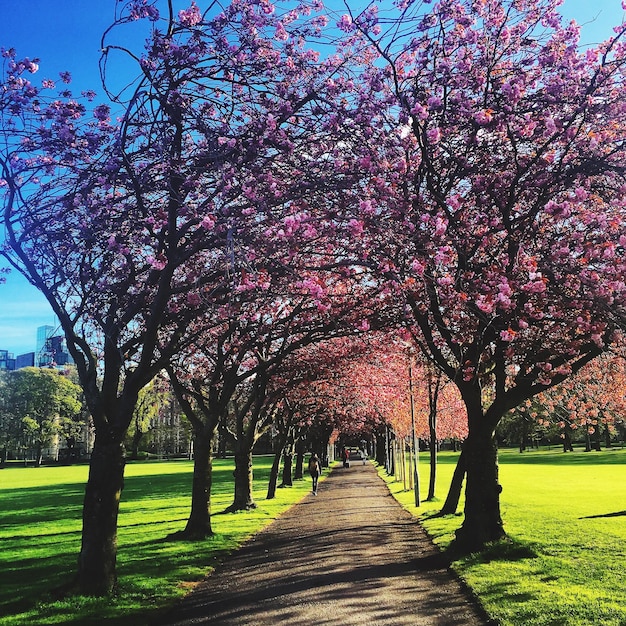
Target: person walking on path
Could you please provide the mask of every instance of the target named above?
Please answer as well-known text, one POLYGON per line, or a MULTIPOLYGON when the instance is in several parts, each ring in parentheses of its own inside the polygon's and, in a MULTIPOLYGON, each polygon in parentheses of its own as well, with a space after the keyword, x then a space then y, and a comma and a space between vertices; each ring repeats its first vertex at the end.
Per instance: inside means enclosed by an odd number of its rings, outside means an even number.
POLYGON ((488 620, 447 567, 446 559, 433 545, 417 521, 394 500, 372 464, 366 464, 349 473, 334 471, 319 485, 318 498, 308 495, 230 556, 190 594, 153 626, 217 625, 222 626, 332 625, 357 623, 372 626, 475 626, 489 624, 488 620))
POLYGON ((313 495, 317 495, 318 483, 321 472, 321 463, 319 458, 317 454, 313 453, 310 458, 309 463, 308 469, 312 479, 312 491, 313 495))

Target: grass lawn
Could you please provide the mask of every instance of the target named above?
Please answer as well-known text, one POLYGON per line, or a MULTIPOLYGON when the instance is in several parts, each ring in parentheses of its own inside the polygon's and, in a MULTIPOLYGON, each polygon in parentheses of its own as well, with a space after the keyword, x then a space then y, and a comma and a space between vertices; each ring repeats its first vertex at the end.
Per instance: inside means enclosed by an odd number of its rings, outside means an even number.
POLYGON ((259 507, 254 511, 219 515, 233 501, 233 464, 231 460, 215 460, 212 505, 212 523, 215 536, 202 542, 167 541, 167 535, 183 529, 189 513, 192 470, 192 462, 185 461, 128 463, 119 519, 117 564, 119 591, 116 597, 103 599, 78 597, 60 601, 53 601, 49 591, 68 581, 75 572, 81 537, 82 502, 88 466, 25 468, 7 468, 0 471, 0 626, 24 626, 56 624, 114 624, 118 626, 140 626, 151 621, 158 610, 188 592, 193 585, 207 574, 220 556, 236 547, 305 495, 311 488, 310 478, 294 482, 294 487, 277 490, 276 499, 265 500, 271 457, 255 457, 254 497, 259 507))
MULTIPOLYGON (((490 615, 501 625, 550 626, 626 625, 626 450, 617 449, 586 453, 581 451, 566 454, 555 449, 520 453, 516 450, 500 450, 501 507, 505 528, 511 540, 494 545, 485 551, 454 562, 454 568, 476 593, 490 615)), ((403 485, 384 475, 392 492, 409 511, 420 516, 424 526, 438 545, 446 547, 463 520, 461 515, 438 518, 431 516, 442 506, 458 454, 440 453, 437 501, 424 503, 416 510, 412 492, 402 492, 403 485)), ((423 493, 428 483, 428 456, 423 454, 420 459, 420 482, 423 493)))

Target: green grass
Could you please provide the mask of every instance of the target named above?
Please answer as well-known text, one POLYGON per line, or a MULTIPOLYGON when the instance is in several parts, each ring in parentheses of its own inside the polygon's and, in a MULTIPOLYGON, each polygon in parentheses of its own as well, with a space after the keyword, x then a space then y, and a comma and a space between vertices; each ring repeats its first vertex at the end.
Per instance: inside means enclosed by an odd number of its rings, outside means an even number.
MULTIPOLYGON (((617 449, 586 453, 581 451, 565 454, 554 449, 521 453, 511 450, 500 451, 501 510, 509 539, 489 547, 483 552, 455 561, 452 566, 477 594, 488 613, 501 625, 548 626, 626 625, 626 466, 626 450, 617 449)), ((438 518, 431 516, 442 506, 458 454, 441 453, 437 494, 440 500, 423 503, 419 510, 415 508, 412 492, 402 492, 402 484, 386 478, 391 491, 408 510, 420 516, 424 526, 436 543, 445 549, 463 520, 461 515, 438 518)), ((427 454, 420 461, 420 483, 424 492, 428 478, 427 454)))
POLYGON ((183 529, 189 513, 192 463, 184 461, 130 463, 127 468, 119 519, 117 567, 119 590, 114 599, 77 597, 56 602, 50 592, 73 577, 80 547, 82 502, 88 471, 86 466, 28 468, 8 468, 0 471, 0 626, 24 626, 56 624, 114 624, 118 626, 140 626, 153 620, 156 613, 186 593, 211 570, 218 558, 236 547, 305 495, 310 489, 310 478, 294 482, 294 487, 277 490, 276 499, 265 500, 271 457, 255 457, 254 497, 259 507, 249 512, 218 514, 233 502, 233 465, 231 460, 215 460, 214 465, 214 481, 212 493, 212 523, 215 536, 201 542, 167 541, 169 534, 183 529))

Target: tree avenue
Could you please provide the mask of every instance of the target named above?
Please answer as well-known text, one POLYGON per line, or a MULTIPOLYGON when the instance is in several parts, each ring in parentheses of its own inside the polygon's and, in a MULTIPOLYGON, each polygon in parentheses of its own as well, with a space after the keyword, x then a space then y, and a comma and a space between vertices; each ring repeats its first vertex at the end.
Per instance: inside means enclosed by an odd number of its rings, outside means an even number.
MULTIPOLYGON (((302 45, 304 35, 313 35, 326 22, 304 6, 299 21, 292 14, 276 15, 265 6, 237 3, 218 15, 203 17, 196 5, 175 15, 171 6, 163 29, 155 27, 142 57, 128 53, 129 62, 139 61, 139 78, 125 101, 123 92, 113 105, 122 109, 118 126, 111 123, 111 108, 99 104, 91 112, 65 88, 57 95, 50 79, 37 88, 25 77, 38 68, 34 61, 16 60, 14 51, 5 51, 4 88, 2 95, 4 219, 7 235, 6 258, 44 293, 60 321, 79 374, 96 431, 83 515, 83 536, 77 580, 82 593, 108 593, 115 585, 117 515, 123 483, 124 457, 122 442, 133 415, 140 390, 195 337, 187 330, 205 311, 228 305, 232 289, 246 289, 270 270, 262 265, 269 236, 313 241, 319 237, 307 207, 290 202, 325 178, 325 202, 331 202, 333 189, 350 195, 355 174, 330 176, 336 165, 332 148, 345 131, 337 121, 335 101, 341 94, 340 61, 333 58, 313 65, 318 54, 302 45)), ((159 24, 159 12, 151 3, 130 2, 117 24, 143 17, 159 24)), ((324 291, 315 281, 304 284, 323 307, 324 291)), ((120 48, 104 42, 105 60, 120 48)), ((290 262, 286 254, 279 270, 290 262)))
MULTIPOLYGON (((463 455, 467 478, 465 516, 457 541, 473 549, 503 536, 494 431, 505 412, 569 377, 621 338, 625 300, 626 191, 624 147, 626 104, 623 95, 626 25, 599 47, 580 52, 577 25, 561 25, 556 0, 456 0, 399 2, 383 15, 377 4, 330 18, 317 0, 280 7, 265 0, 235 0, 226 7, 191 5, 177 13, 171 0, 131 0, 103 38, 103 81, 111 103, 94 105, 89 91, 79 98, 47 78, 37 87, 29 79, 39 65, 5 50, 0 105, 0 183, 3 192, 4 258, 44 294, 61 322, 96 429, 84 504, 82 543, 76 580, 81 593, 106 594, 114 590, 118 515, 125 465, 123 442, 144 388, 165 368, 195 431, 197 451, 190 535, 210 535, 210 451, 216 425, 236 406, 232 435, 239 459, 235 508, 250 506, 249 461, 255 438, 281 410, 288 430, 299 410, 314 410, 297 384, 280 396, 276 381, 289 380, 288 358, 325 339, 403 325, 417 348, 456 385, 466 411, 468 432, 463 455), (143 52, 116 46, 115 35, 128 22, 144 19, 152 29, 143 52), (136 81, 115 92, 106 74, 107 64, 119 54, 136 81)), ((402 418, 384 414, 371 389, 357 399, 362 409, 345 421, 353 431, 402 418)), ((323 375, 317 382, 329 392, 324 413, 341 415, 349 399, 323 375)), ((392 411, 406 409, 406 395, 385 384, 392 411)), ((433 379, 422 404, 431 413, 439 388, 433 379)), ((357 379, 374 376, 355 364, 350 374, 357 379)), ((403 356, 389 361, 404 370, 403 356)))
POLYGON ((398 138, 396 152, 386 154, 387 173, 383 173, 380 162, 371 164, 377 176, 387 175, 387 186, 371 189, 375 216, 362 215, 363 230, 369 234, 368 262, 383 268, 391 287, 402 290, 418 332, 415 336, 420 348, 456 383, 467 409, 469 432, 464 448, 467 471, 465 519, 457 535, 459 543, 472 547, 503 537, 494 431, 506 411, 575 372, 621 337, 626 290, 624 279, 625 168, 624 153, 624 26, 618 27, 614 38, 592 50, 579 51, 577 25, 562 26, 555 2, 545 0, 468 2, 448 0, 431 7, 421 2, 406 3, 398 19, 379 19, 374 11, 343 17, 342 24, 349 35, 370 40, 386 64, 365 76, 375 97, 388 86, 396 96, 390 137, 398 138), (400 125, 403 133, 391 132, 400 125))

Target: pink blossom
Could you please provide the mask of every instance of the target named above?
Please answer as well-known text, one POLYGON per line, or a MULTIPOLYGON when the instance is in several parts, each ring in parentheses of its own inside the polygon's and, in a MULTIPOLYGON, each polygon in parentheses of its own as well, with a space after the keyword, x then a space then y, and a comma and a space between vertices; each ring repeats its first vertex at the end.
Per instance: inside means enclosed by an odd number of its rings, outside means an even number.
POLYGON ((337 23, 337 27, 341 30, 345 32, 350 32, 353 28, 353 23, 352 18, 345 13, 337 23))
POLYGON ((362 235, 364 228, 363 222, 355 219, 351 219, 348 224, 348 228, 353 237, 359 237, 362 235))
POLYGON ((280 21, 275 28, 274 38, 279 41, 285 41, 287 40, 289 36, 282 23, 280 21))
POLYGON ((206 215, 203 219, 201 223, 202 227, 206 230, 211 230, 213 229, 215 225, 215 221, 212 216, 206 215))
POLYGON ((411 108, 410 112, 413 117, 420 121, 423 121, 427 119, 429 115, 427 108, 419 103, 415 103, 413 107, 411 108))
POLYGON ((416 259, 415 258, 411 264, 411 270, 415 273, 420 276, 424 276, 423 275, 425 271, 425 265, 420 261, 416 259))
POLYGON ((189 27, 194 26, 202 22, 202 16, 200 11, 194 1, 192 1, 191 6, 187 9, 179 11, 178 15, 179 21, 183 26, 189 27))
POLYGON ((147 259, 148 264, 154 269, 158 270, 162 270, 166 267, 167 263, 165 258, 161 254, 156 258, 150 255, 147 259))
POLYGON ((492 121, 493 117, 493 112, 490 108, 486 110, 478 111, 474 116, 474 121, 481 126, 486 126, 492 121))
POLYGON ((444 235, 447 229, 448 225, 447 220, 437 216, 435 223, 435 236, 439 236, 444 235))
POLYGON ((505 342, 509 342, 513 341, 516 335, 516 332, 509 327, 507 330, 504 330, 500 332, 500 339, 505 342))
POLYGON ((201 298, 199 294, 195 292, 191 292, 187 294, 187 299, 186 297, 187 303, 191 306, 197 306, 201 304, 201 298))
POLYGON ((493 298, 489 295, 484 295, 480 294, 475 302, 477 307, 483 312, 487 314, 491 314, 493 312, 494 306, 493 298))
POLYGON ((438 110, 442 108, 443 104, 443 103, 442 99, 438 96, 432 96, 428 98, 427 103, 429 109, 434 110, 438 110))
POLYGON ((428 139, 431 143, 436 144, 441 140, 441 133, 439 127, 432 127, 434 128, 429 128, 426 134, 428 139))

